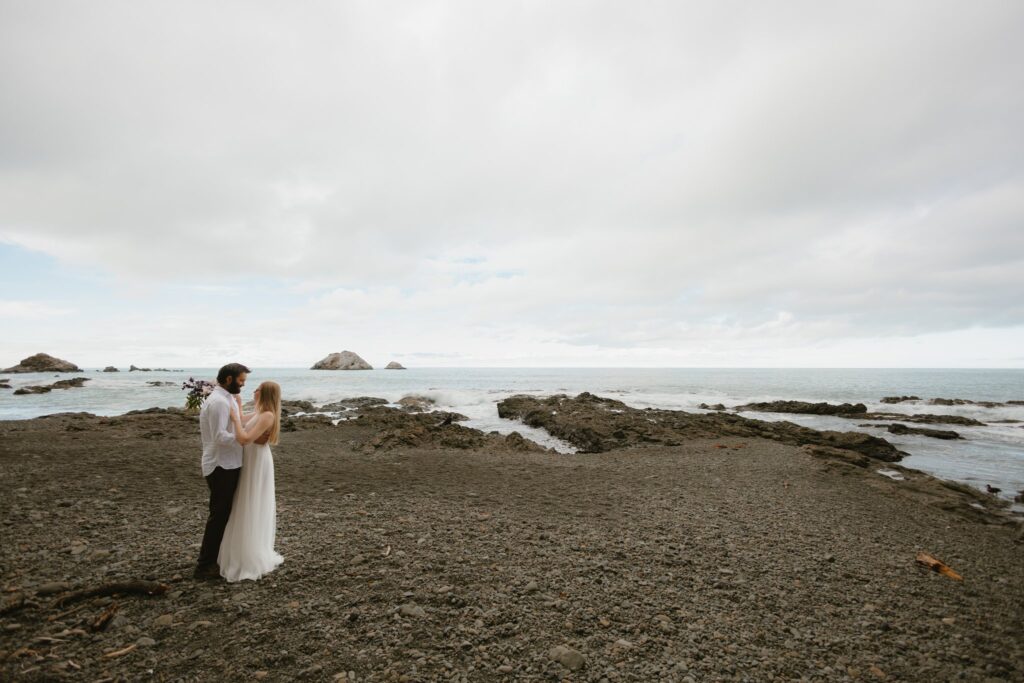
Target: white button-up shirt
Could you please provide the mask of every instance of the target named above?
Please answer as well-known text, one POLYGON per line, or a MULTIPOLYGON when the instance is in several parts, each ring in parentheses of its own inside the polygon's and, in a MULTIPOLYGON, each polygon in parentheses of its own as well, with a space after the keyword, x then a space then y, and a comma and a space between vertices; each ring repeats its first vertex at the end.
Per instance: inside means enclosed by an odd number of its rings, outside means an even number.
POLYGON ((203 450, 202 457, 202 471, 204 477, 209 476, 217 466, 227 470, 241 468, 243 447, 236 441, 234 425, 230 413, 239 410, 234 397, 222 387, 217 386, 204 403, 201 409, 199 418, 203 450))

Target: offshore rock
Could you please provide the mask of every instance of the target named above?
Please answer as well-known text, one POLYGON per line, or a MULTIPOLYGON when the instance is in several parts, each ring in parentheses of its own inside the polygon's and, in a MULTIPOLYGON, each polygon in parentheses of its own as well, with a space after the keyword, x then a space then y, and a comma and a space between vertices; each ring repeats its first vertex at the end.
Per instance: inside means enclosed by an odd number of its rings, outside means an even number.
POLYGON ((888 432, 899 435, 912 434, 947 440, 952 440, 963 439, 958 432, 950 430, 943 430, 923 428, 912 428, 900 423, 895 423, 888 426, 888 432))
POLYGON ((920 397, 916 396, 889 396, 881 398, 881 403, 886 404, 897 404, 905 402, 914 401, 921 401, 920 397))
POLYGON ((894 421, 931 424, 955 424, 965 426, 984 426, 984 423, 974 419, 955 415, 919 414, 879 413, 865 413, 854 415, 839 415, 839 417, 886 421, 894 421))
POLYGON ((816 445, 849 450, 884 462, 896 462, 906 455, 884 439, 856 432, 818 431, 788 422, 766 422, 728 413, 697 414, 671 410, 635 409, 618 400, 604 398, 585 392, 573 398, 566 395, 557 395, 545 398, 525 395, 512 396, 498 403, 498 417, 519 420, 531 427, 543 428, 551 434, 576 446, 580 451, 592 453, 651 445, 676 446, 690 440, 730 436, 763 438, 795 445, 816 445))
POLYGON ((332 353, 327 356, 313 365, 311 369, 316 370, 371 370, 372 366, 369 364, 357 354, 346 350, 339 353, 332 353))
POLYGON ((60 380, 49 385, 37 385, 22 387, 14 391, 14 395, 26 395, 48 393, 54 389, 60 389, 64 390, 72 388, 79 388, 83 386, 85 381, 89 381, 89 378, 77 377, 66 380, 60 380))
POLYGON ((2 370, 5 373, 61 372, 83 372, 80 368, 71 362, 54 357, 44 353, 38 353, 34 355, 24 359, 16 366, 2 370))
POLYGON ((114 366, 107 366, 101 371, 108 373, 115 372, 119 372, 118 368, 114 366))
POLYGON ((747 411, 823 415, 845 415, 862 414, 868 412, 866 407, 863 403, 853 404, 845 403, 837 405, 826 403, 813 403, 798 401, 773 401, 769 402, 757 402, 738 406, 733 410, 740 411, 747 411))
POLYGON ((359 397, 344 399, 321 406, 320 410, 326 412, 340 412, 352 410, 358 410, 364 408, 381 405, 386 405, 389 401, 383 398, 362 396, 364 397, 359 397))
POLYGON ((390 361, 384 369, 391 369, 402 370, 407 369, 399 363, 395 361, 390 361))

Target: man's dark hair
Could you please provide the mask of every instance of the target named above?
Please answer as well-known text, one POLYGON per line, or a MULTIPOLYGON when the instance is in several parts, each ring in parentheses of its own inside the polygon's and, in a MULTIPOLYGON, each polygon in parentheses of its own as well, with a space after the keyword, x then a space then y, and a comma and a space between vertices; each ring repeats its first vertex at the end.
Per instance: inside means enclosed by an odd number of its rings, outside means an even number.
POLYGON ((219 385, 224 385, 229 377, 237 378, 241 374, 247 374, 251 372, 251 370, 245 366, 239 363, 230 363, 220 368, 217 375, 217 381, 219 385))

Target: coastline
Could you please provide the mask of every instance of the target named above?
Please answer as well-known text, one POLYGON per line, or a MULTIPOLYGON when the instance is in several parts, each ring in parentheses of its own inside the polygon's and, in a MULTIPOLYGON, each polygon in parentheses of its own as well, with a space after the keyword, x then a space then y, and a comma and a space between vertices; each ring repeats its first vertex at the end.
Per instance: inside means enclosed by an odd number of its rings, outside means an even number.
POLYGON ((930 485, 912 486, 809 448, 752 437, 721 435, 565 456, 510 438, 451 425, 440 430, 432 416, 383 410, 361 420, 293 419, 277 448, 278 546, 286 563, 264 581, 237 585, 194 582, 187 578, 205 517, 205 487, 199 472, 195 419, 166 410, 112 418, 65 415, 0 423, 0 466, 9 495, 4 500, 3 589, 38 604, 2 615, 3 672, 14 680, 136 678, 150 669, 160 678, 199 676, 243 681, 266 671, 271 678, 331 680, 340 672, 354 672, 357 680, 609 680, 803 677, 836 680, 908 680, 1019 678, 1024 674, 1019 615, 1024 612, 1024 555, 1019 526, 956 495, 936 497, 930 485), (34 595, 39 586, 57 581, 82 589, 112 580, 152 579, 171 586, 165 597, 118 597, 117 622, 94 634, 87 625, 112 604, 100 597, 73 614, 49 622, 51 598, 34 595), (914 561, 920 551, 934 554, 964 576, 962 584, 926 570, 914 561), (559 646, 581 653, 585 664, 574 671, 549 656, 559 646), (103 656, 137 645, 122 657, 103 656))

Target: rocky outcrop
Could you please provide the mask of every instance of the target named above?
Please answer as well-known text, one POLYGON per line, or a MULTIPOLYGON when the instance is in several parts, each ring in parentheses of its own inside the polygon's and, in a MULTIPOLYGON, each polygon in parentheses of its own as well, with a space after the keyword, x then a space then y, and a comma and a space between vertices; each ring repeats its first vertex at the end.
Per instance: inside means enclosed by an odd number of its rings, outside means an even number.
POLYGON ((26 395, 48 393, 52 390, 57 389, 65 390, 72 388, 81 388, 86 381, 90 381, 89 378, 81 377, 64 380, 60 380, 49 385, 37 385, 22 387, 14 391, 14 395, 26 395))
POLYGON ((384 369, 402 370, 407 369, 399 363, 395 361, 390 361, 384 369))
POLYGON ((487 433, 454 423, 469 419, 460 414, 437 411, 428 413, 410 413, 392 407, 372 407, 361 410, 357 420, 348 424, 369 429, 372 436, 362 445, 362 450, 369 452, 411 448, 442 448, 459 449, 494 448, 521 451, 545 452, 546 449, 518 434, 503 436, 495 432, 487 433))
POLYGON ((5 373, 61 372, 83 372, 80 368, 71 362, 54 357, 44 353, 38 353, 34 355, 24 359, 16 366, 2 370, 5 373))
POLYGON ((1002 407, 1004 403, 989 401, 975 401, 966 399, 932 398, 927 403, 931 405, 949 406, 962 405, 971 405, 989 408, 1002 407))
POLYGON ((359 397, 344 399, 321 406, 319 410, 326 412, 339 412, 357 410, 364 408, 382 405, 389 403, 388 399, 373 397, 367 397, 359 397))
POLYGON ((369 364, 357 354, 346 350, 339 353, 332 353, 327 356, 313 365, 311 369, 316 370, 371 370, 372 366, 369 364))
POLYGON ((11 389, 10 383, 9 379, 3 378, 5 379, 0 379, 0 389, 11 389))
POLYGON ((921 401, 920 397, 916 396, 889 396, 881 399, 881 403, 886 404, 897 404, 905 402, 914 401, 921 401))
POLYGON ((131 366, 130 364, 129 372, 150 372, 153 371, 149 368, 140 368, 132 364, 131 366))
POLYGON ((119 372, 119 369, 113 366, 107 366, 101 371, 104 372, 108 373, 115 372, 119 372))
POLYGON ((856 404, 845 403, 837 405, 826 403, 813 403, 798 401, 772 401, 770 402, 757 402, 738 406, 733 410, 740 411, 745 411, 802 414, 821 415, 853 415, 867 413, 866 405, 860 403, 856 404))
POLYGON ((895 423, 888 426, 887 432, 898 435, 905 435, 912 434, 947 440, 952 440, 963 439, 958 432, 950 430, 942 430, 923 428, 912 428, 900 423, 895 423))
POLYGON ((423 412, 432 410, 435 404, 434 400, 428 397, 415 395, 410 395, 402 398, 398 401, 398 405, 404 410, 408 412, 423 412))
POLYGON ((984 423, 974 419, 955 415, 925 414, 876 413, 866 413, 857 415, 839 415, 843 417, 883 421, 893 421, 932 424, 955 424, 963 426, 984 426, 984 423))
POLYGON ((705 403, 698 404, 699 409, 707 410, 722 411, 726 410, 724 404, 719 403, 717 404, 709 405, 705 403))
POLYGON ((147 381, 146 384, 153 387, 164 387, 177 386, 176 382, 160 381, 147 381))
POLYGON ((752 419, 729 413, 696 414, 670 410, 636 409, 616 400, 599 397, 585 392, 574 398, 558 395, 545 398, 522 395, 513 396, 498 403, 498 416, 508 419, 517 419, 532 427, 543 428, 551 434, 572 444, 583 452, 601 452, 622 448, 652 445, 677 446, 688 440, 731 436, 764 438, 796 445, 810 444, 850 450, 881 461, 896 462, 906 455, 884 439, 856 432, 818 431, 787 422, 769 422, 752 419))

